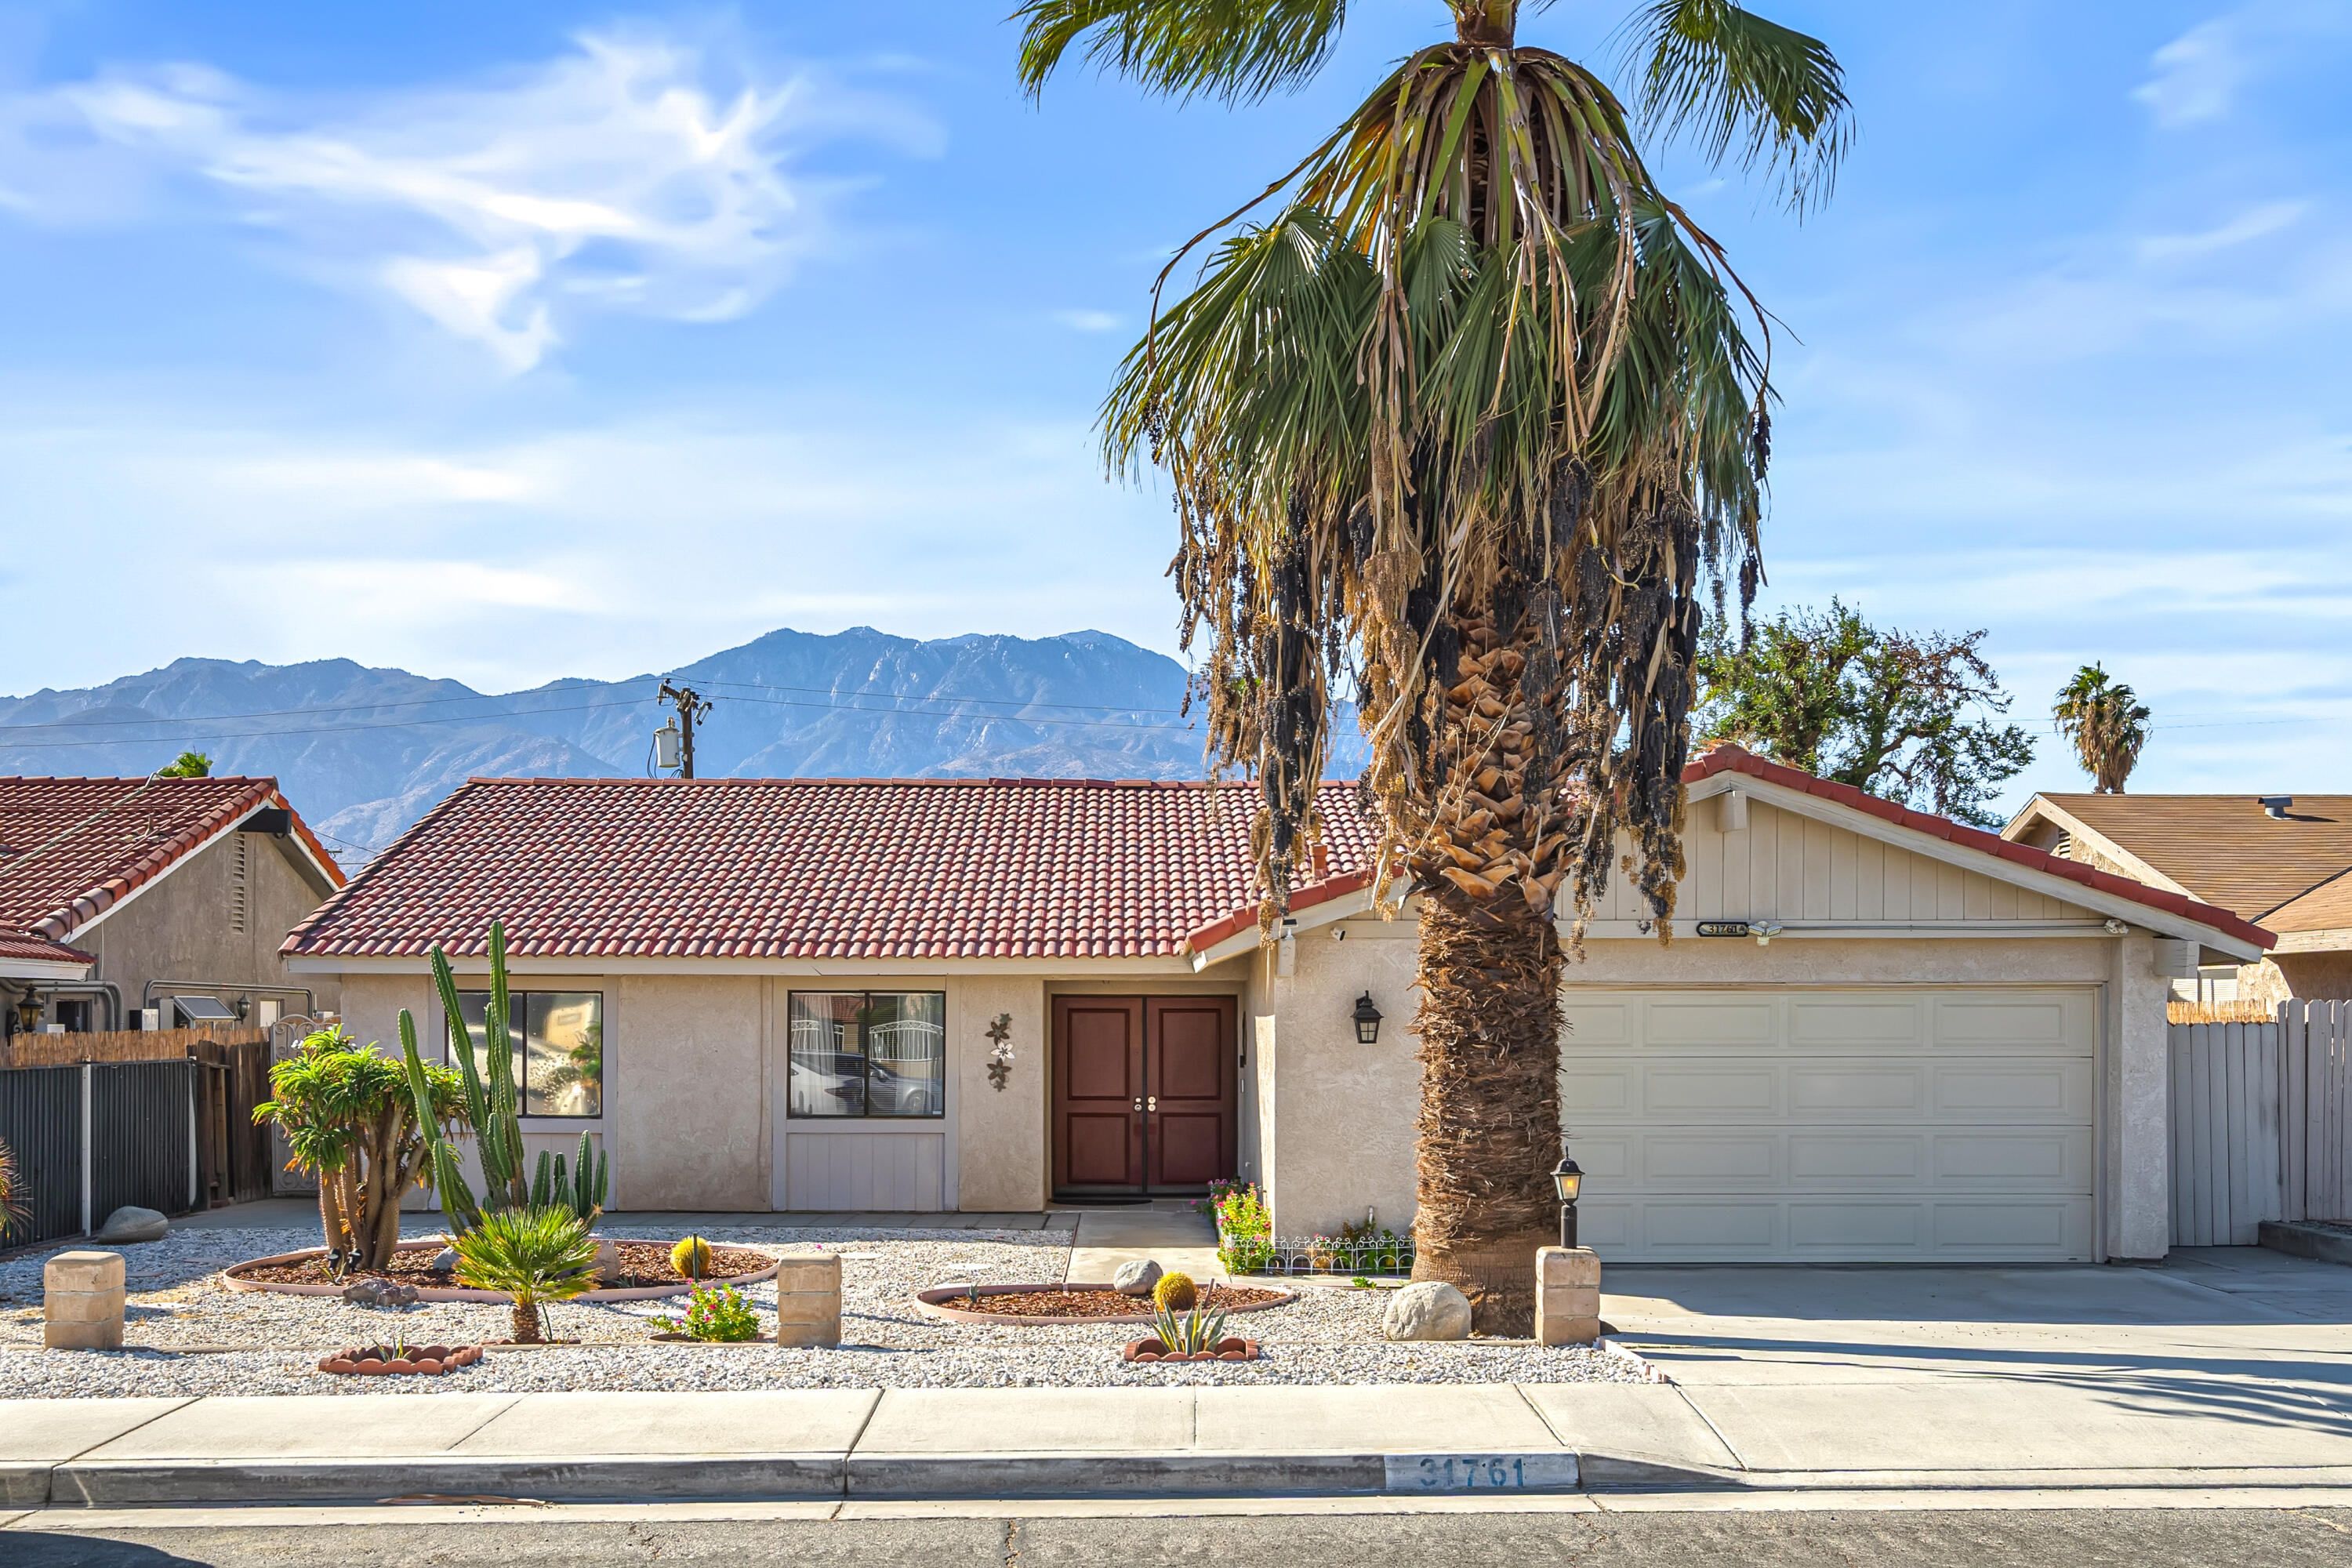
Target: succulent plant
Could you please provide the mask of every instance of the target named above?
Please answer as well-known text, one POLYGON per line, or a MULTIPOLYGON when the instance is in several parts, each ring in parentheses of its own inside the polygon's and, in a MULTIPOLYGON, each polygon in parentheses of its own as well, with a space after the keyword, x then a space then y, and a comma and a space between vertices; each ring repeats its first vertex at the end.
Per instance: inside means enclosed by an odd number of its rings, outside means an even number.
POLYGON ((541 1303, 575 1299, 593 1287, 596 1244, 578 1217, 562 1208, 491 1210, 456 1239, 457 1281, 467 1288, 498 1291, 510 1297, 515 1342, 542 1342, 541 1303))
POLYGON ((584 1223, 592 1225, 601 1216, 608 1189, 606 1156, 593 1149, 589 1132, 582 1132, 576 1167, 568 1176, 563 1154, 541 1152, 531 1188, 531 1203, 534 1207, 556 1206, 567 1208, 584 1223))
POLYGON ((708 1241, 698 1236, 688 1236, 676 1244, 670 1254, 671 1264, 678 1273, 693 1279, 699 1280, 709 1273, 711 1266, 711 1250, 708 1241))
POLYGON ((1199 1292, 1192 1279, 1183 1273, 1171 1271, 1162 1275, 1153 1289, 1153 1304, 1160 1312, 1190 1312, 1198 1305, 1199 1292))
POLYGON ((1223 1338, 1227 1316, 1225 1310, 1171 1310, 1163 1306, 1154 1314, 1154 1331, 1170 1354, 1187 1355, 1215 1350, 1223 1338))

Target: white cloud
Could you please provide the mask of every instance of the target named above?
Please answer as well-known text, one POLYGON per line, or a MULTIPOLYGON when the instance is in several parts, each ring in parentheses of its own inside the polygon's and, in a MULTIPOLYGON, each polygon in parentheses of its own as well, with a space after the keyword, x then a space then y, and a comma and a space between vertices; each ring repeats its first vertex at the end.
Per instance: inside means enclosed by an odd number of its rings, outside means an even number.
POLYGON ((859 94, 819 71, 763 74, 734 49, 723 65, 709 51, 640 31, 582 35, 572 51, 486 84, 393 92, 366 102, 320 105, 271 94, 198 65, 117 72, 0 104, 0 205, 57 222, 153 213, 157 181, 190 182, 210 205, 292 237, 309 264, 360 287, 384 289, 450 333, 482 346, 510 372, 537 365, 580 314, 611 309, 681 321, 725 320, 752 308, 788 276, 793 263, 836 237, 833 208, 844 184, 804 172, 804 154, 821 143, 858 135, 924 151, 936 134, 904 105, 859 94), (74 193, 94 177, 113 192, 111 208, 74 193))
POLYGON ((2134 90, 2133 97, 2149 107, 2159 125, 2179 127, 2221 119, 2231 110, 2237 92, 2251 74, 2233 20, 2226 17, 2202 23, 2156 51, 2151 60, 2156 71, 2149 80, 2134 90))
POLYGON ((2144 261, 2159 262, 2200 258, 2274 234, 2294 224, 2310 209, 2307 201, 2275 201, 2256 205, 2226 223, 2208 230, 2185 234, 2151 236, 2141 238, 2137 248, 2144 261))

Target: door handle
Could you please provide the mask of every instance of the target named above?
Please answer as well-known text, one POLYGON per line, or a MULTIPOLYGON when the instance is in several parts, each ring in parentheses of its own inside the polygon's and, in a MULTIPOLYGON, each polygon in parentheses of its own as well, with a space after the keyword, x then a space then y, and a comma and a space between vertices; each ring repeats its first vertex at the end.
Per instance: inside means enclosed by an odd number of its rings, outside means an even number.
POLYGON ((1144 1104, 1142 1099, 1139 1098, 1133 1101, 1133 1109, 1135 1112, 1140 1114, 1144 1110, 1144 1104))
POLYGON ((1147 1110, 1155 1112, 1157 1104, 1156 1096, 1148 1096, 1146 1103, 1147 1110))

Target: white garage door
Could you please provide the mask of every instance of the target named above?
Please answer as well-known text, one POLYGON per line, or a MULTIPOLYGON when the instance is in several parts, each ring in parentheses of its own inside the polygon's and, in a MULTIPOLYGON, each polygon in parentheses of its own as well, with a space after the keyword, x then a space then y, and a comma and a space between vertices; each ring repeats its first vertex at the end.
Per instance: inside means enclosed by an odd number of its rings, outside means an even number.
POLYGON ((1983 989, 1590 991, 1570 985, 1563 1001, 1571 1031, 1562 1039, 1562 1120, 1585 1177, 1580 1239, 1613 1261, 2076 1260, 2093 1256, 2095 991, 1983 989))

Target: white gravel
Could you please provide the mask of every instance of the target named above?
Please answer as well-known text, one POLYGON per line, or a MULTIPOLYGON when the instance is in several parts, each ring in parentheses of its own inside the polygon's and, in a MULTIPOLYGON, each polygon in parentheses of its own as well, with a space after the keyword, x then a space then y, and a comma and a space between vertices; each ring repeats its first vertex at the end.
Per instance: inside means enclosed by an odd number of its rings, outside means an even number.
MULTIPOLYGON (((1284 1307, 1233 1316, 1227 1329, 1262 1342, 1258 1363, 1131 1367, 1117 1356, 1137 1325, 986 1325, 943 1322, 915 1310, 911 1292, 941 1283, 1059 1281, 1067 1264, 1068 1231, 849 1230, 766 1227, 708 1230, 709 1239, 772 1250, 821 1245, 844 1254, 844 1345, 833 1351, 656 1343, 657 1319, 683 1309, 678 1300, 556 1306, 551 1314, 554 1334, 583 1344, 494 1352, 475 1366, 436 1378, 357 1378, 319 1373, 314 1363, 327 1348, 399 1336, 412 1342, 470 1342, 508 1337, 510 1315, 503 1305, 425 1302, 405 1310, 372 1310, 326 1298, 225 1290, 215 1276, 226 1264, 317 1244, 316 1232, 273 1228, 177 1230, 159 1242, 124 1247, 131 1302, 121 1353, 40 1350, 40 1253, 0 1260, 0 1398, 226 1394, 419 1394, 447 1392, 604 1390, 697 1391, 825 1387, 1154 1386, 1171 1384, 1643 1381, 1643 1363, 1581 1347, 1545 1348, 1520 1342, 1391 1344, 1380 1338, 1381 1292, 1307 1288, 1284 1307)), ((744 1291, 773 1334, 773 1285, 761 1283, 744 1291)), ((673 1239, 666 1233, 617 1225, 603 1232, 620 1239, 673 1239)))

